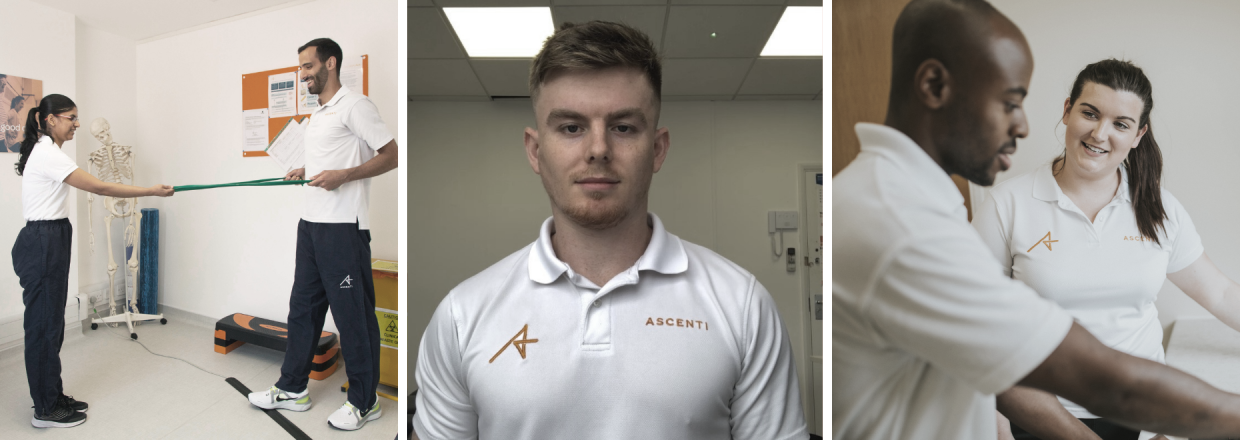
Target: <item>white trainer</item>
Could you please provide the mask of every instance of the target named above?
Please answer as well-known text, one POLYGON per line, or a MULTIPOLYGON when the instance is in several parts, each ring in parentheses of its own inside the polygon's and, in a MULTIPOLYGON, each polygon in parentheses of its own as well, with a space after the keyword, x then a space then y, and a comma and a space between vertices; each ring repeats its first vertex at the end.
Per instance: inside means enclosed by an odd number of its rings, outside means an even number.
POLYGON ((379 418, 383 414, 377 398, 374 406, 364 413, 347 401, 343 406, 332 414, 328 419, 329 425, 335 428, 343 430, 356 430, 362 428, 366 422, 379 418))
POLYGON ((261 392, 253 392, 248 395, 249 401, 255 406, 264 409, 285 409, 295 411, 305 411, 311 408, 312 403, 307 390, 296 394, 281 390, 274 386, 269 389, 261 392))

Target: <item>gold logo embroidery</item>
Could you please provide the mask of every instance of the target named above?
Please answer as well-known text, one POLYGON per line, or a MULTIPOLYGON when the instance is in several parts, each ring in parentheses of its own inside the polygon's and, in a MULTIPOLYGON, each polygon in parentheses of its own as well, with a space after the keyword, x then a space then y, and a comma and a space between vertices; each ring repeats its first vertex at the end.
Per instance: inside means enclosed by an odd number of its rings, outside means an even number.
POLYGON ((1125 241, 1152 241, 1152 240, 1143 236, 1124 236, 1123 239, 1125 241))
POLYGON ((1051 232, 1047 231, 1049 232, 1043 237, 1028 250, 1027 249, 1027 253, 1030 252, 1040 244, 1044 244, 1049 251, 1053 251, 1051 244, 1059 241, 1051 239, 1051 232))
POLYGON ((708 322, 697 320, 666 317, 668 318, 659 318, 649 317, 645 325, 648 326, 671 326, 689 328, 693 328, 705 330, 709 330, 708 322))
POLYGON ((526 359, 526 344, 537 343, 539 339, 527 339, 528 324, 527 324, 492 357, 488 363, 492 363, 498 356, 504 352, 509 345, 512 345, 516 347, 522 359, 526 359))

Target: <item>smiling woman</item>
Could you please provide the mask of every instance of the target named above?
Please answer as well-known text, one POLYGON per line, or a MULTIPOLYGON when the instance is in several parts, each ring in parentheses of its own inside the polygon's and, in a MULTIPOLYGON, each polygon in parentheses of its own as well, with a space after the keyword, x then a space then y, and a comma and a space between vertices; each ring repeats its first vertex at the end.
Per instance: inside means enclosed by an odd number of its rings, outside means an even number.
MULTIPOLYGON (((1091 64, 1079 73, 1064 104, 1061 121, 1066 127, 1063 154, 1031 173, 997 184, 985 204, 975 214, 973 225, 1003 265, 1006 274, 1031 286, 1042 296, 1057 303, 1104 344, 1120 352, 1163 363, 1162 331, 1155 303, 1159 290, 1168 279, 1234 328, 1240 329, 1240 308, 1224 306, 1220 300, 1240 288, 1220 272, 1207 257, 1191 218, 1177 199, 1161 187, 1162 154, 1150 128, 1150 114, 1153 107, 1152 85, 1142 70, 1129 62, 1110 59, 1091 64)), ((1010 419, 1015 439, 1099 436, 1104 439, 1146 439, 1156 434, 1137 432, 1094 414, 1074 402, 1038 390, 1017 386, 998 396, 997 408, 1010 419)))
POLYGON ((15 165, 15 172, 22 177, 22 209, 26 224, 19 234, 12 250, 12 261, 22 289, 25 362, 29 388, 35 411, 31 424, 38 428, 75 426, 85 422, 88 405, 65 395, 61 378, 60 350, 64 339, 66 302, 69 285, 72 233, 67 202, 70 186, 97 194, 120 197, 171 196, 172 188, 165 185, 142 188, 101 181, 78 167, 61 149, 65 142, 73 139, 79 124, 76 104, 65 95, 51 94, 44 98, 28 113, 19 161, 15 165))

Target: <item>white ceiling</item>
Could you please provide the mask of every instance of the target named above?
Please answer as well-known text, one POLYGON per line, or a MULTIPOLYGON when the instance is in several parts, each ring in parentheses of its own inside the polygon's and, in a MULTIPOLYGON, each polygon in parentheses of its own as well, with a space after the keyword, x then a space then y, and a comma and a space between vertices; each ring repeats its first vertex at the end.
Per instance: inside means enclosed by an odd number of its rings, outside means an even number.
POLYGON ((483 100, 498 97, 528 96, 527 82, 530 58, 469 59, 442 11, 441 7, 493 7, 550 6, 555 24, 601 19, 626 23, 647 33, 663 55, 663 94, 665 100, 685 100, 822 99, 823 57, 759 58, 759 54, 787 6, 822 6, 822 0, 410 0, 408 23, 409 92, 411 100, 483 100))
POLYGON ((197 0, 191 1, 175 0, 31 0, 38 3, 70 13, 89 26, 138 41, 273 7, 288 4, 304 3, 304 0, 197 0))

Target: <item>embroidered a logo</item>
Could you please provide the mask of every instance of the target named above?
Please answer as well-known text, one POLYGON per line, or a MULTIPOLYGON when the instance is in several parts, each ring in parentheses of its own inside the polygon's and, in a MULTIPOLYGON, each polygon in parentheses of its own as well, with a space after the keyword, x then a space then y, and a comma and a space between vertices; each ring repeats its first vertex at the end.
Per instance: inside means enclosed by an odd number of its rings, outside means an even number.
POLYGON ((352 287, 351 282, 351 277, 347 274, 346 277, 342 282, 341 281, 340 288, 350 288, 352 287))
POLYGON ((527 333, 528 329, 528 324, 527 324, 492 357, 488 363, 491 363, 511 345, 516 347, 522 359, 526 359, 526 344, 538 343, 538 339, 528 339, 527 333))
POLYGON ((1051 244, 1059 241, 1051 239, 1051 232, 1047 231, 1049 232, 1043 237, 1028 250, 1027 249, 1027 253, 1030 252, 1040 244, 1044 244, 1049 251, 1053 251, 1051 244))

